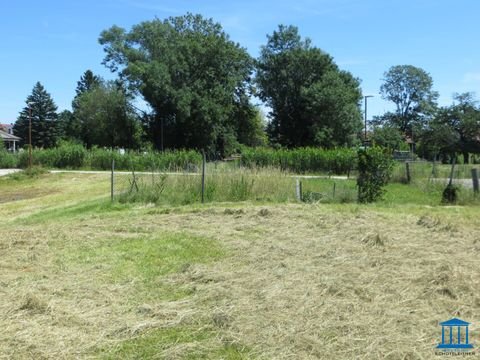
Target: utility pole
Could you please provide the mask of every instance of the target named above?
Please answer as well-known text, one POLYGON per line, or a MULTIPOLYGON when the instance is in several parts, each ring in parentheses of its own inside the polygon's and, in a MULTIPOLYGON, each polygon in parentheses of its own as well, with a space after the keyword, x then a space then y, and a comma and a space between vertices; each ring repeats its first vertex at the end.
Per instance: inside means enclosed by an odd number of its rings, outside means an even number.
POLYGON ((364 113, 365 118, 365 122, 364 137, 364 142, 366 146, 367 138, 367 99, 371 97, 373 97, 373 95, 366 95, 365 97, 364 95, 365 106, 364 111, 365 109, 365 115, 364 113))
POLYGON ((365 97, 364 95, 365 101, 365 140, 364 138, 365 145, 366 147, 367 141, 367 100, 369 97, 373 97, 373 95, 366 95, 365 97))

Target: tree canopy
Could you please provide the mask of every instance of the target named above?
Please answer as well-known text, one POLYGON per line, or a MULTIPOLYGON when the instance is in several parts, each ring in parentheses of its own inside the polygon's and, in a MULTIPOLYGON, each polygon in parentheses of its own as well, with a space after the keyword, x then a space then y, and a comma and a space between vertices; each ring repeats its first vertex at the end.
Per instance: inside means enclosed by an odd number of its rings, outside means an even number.
POLYGON ((171 17, 163 21, 157 19, 135 25, 129 32, 116 26, 102 32, 99 40, 106 53, 104 64, 128 82, 130 89, 141 95, 154 111, 153 120, 149 122, 148 129, 157 147, 198 148, 223 152, 227 142, 238 138, 237 130, 240 122, 254 122, 255 112, 239 110, 250 105, 248 101, 249 82, 253 67, 253 61, 245 49, 231 41, 220 25, 199 15, 188 14, 180 17, 171 17))
POLYGON ((78 97, 84 93, 92 90, 96 87, 102 84, 103 80, 102 78, 96 75, 90 70, 86 70, 77 83, 77 86, 75 91, 76 93, 75 97, 72 103, 72 108, 75 112, 77 105, 77 101, 78 97))
POLYGON ((433 114, 435 110, 438 93, 432 90, 433 85, 433 81, 430 75, 423 69, 410 65, 397 65, 390 68, 384 75, 384 81, 380 89, 383 99, 393 102, 396 107, 395 113, 389 112, 378 119, 382 122, 395 126, 403 133, 411 133, 415 123, 421 123, 427 121, 429 116, 433 114))
POLYGON ((480 153, 480 109, 472 93, 454 94, 454 103, 450 106, 443 107, 439 109, 424 131, 422 138, 425 147, 435 155, 440 154, 444 155, 448 154, 463 153, 465 163, 469 162, 468 153, 480 153))
POLYGON ((134 148, 138 146, 140 131, 140 125, 132 108, 129 104, 125 89, 117 82, 102 82, 100 84, 85 92, 78 96, 77 105, 74 115, 79 125, 80 138, 87 147, 95 145, 99 146, 112 147, 134 148))
POLYGON ((272 120, 268 128, 271 141, 287 147, 304 146, 320 146, 328 148, 336 146, 350 145, 354 143, 361 128, 361 115, 358 104, 361 99, 360 81, 353 77, 350 73, 340 70, 331 57, 320 49, 312 46, 309 39, 302 39, 296 27, 280 25, 277 31, 267 37, 267 44, 263 46, 257 64, 256 84, 258 85, 258 95, 272 109, 271 114, 272 120))
POLYGON ((31 120, 32 146, 47 148, 55 146, 59 136, 59 128, 57 120, 57 107, 50 95, 45 89, 41 83, 37 82, 33 88, 32 92, 26 99, 26 105, 20 113, 13 128, 14 134, 22 138, 24 143, 28 143, 29 139, 29 134, 30 108, 31 110, 31 120))

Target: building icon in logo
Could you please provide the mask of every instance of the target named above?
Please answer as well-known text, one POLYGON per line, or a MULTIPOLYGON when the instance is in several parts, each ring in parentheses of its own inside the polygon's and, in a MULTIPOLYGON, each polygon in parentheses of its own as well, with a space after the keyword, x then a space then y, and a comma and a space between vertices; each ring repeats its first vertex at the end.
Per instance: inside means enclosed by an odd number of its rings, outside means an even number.
POLYGON ((473 348, 473 344, 469 344, 469 327, 470 323, 457 318, 453 318, 449 320, 439 324, 442 326, 442 336, 441 343, 437 345, 437 349, 469 349, 473 348))

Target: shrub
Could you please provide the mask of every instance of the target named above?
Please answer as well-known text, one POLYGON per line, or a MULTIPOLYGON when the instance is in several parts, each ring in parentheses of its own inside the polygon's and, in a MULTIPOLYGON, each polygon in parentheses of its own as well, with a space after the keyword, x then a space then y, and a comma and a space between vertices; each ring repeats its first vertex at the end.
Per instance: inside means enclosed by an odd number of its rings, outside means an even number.
POLYGON ((53 166, 59 168, 82 168, 85 164, 85 160, 87 156, 87 152, 83 146, 79 144, 71 143, 67 142, 63 142, 56 149, 52 149, 53 157, 53 166))
POLYGON ((358 191, 358 201, 362 203, 369 203, 380 199, 384 192, 383 187, 387 184, 392 172, 394 163, 391 154, 386 150, 379 147, 373 147, 365 149, 358 149, 358 168, 359 174, 357 179, 358 191))

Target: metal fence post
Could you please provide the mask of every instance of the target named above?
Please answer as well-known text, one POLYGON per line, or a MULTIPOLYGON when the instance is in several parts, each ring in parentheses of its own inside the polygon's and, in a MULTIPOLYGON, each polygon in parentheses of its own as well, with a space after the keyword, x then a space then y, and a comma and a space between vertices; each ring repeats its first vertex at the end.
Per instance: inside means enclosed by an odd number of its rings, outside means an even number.
POLYGON ((112 159, 111 176, 111 200, 113 203, 114 199, 114 175, 115 165, 115 161, 116 160, 112 159))
POLYGON ((202 150, 202 175, 201 194, 201 199, 202 205, 204 202, 205 184, 205 175, 206 159, 206 155, 204 150, 202 150))

